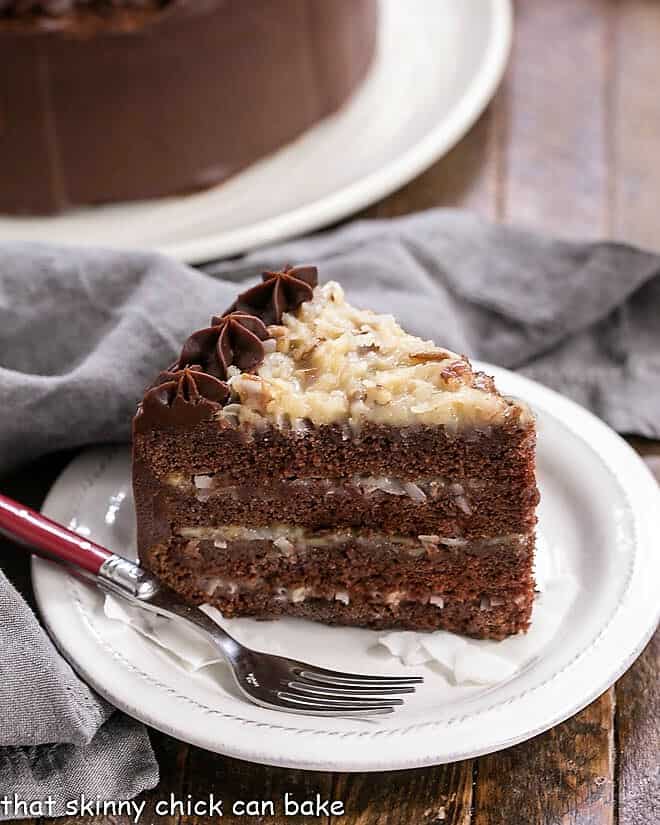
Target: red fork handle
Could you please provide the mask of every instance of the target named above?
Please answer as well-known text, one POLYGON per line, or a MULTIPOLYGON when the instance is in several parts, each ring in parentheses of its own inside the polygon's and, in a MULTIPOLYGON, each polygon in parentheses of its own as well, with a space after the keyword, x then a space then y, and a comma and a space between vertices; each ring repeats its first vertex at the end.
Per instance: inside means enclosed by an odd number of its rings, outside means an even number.
POLYGON ((101 567, 112 555, 109 551, 72 531, 0 493, 0 533, 17 542, 28 547, 36 554, 72 565, 94 574, 98 575, 101 567))

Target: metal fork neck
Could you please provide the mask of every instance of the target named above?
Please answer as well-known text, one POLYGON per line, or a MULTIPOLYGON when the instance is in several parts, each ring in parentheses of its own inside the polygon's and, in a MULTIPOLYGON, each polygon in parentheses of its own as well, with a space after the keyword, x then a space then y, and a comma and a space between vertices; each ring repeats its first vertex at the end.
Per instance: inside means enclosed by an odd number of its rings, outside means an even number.
POLYGON ((114 554, 101 567, 97 581, 102 588, 121 596, 127 597, 139 606, 170 618, 175 617, 189 622, 208 636, 216 645, 220 646, 225 656, 233 661, 238 657, 241 651, 241 645, 229 634, 198 607, 186 604, 167 588, 162 587, 154 576, 134 563, 114 554))
POLYGON ((98 575, 101 580, 109 582, 138 599, 147 600, 154 596, 159 590, 159 585, 156 579, 147 572, 132 562, 120 556, 112 555, 100 567, 98 575))

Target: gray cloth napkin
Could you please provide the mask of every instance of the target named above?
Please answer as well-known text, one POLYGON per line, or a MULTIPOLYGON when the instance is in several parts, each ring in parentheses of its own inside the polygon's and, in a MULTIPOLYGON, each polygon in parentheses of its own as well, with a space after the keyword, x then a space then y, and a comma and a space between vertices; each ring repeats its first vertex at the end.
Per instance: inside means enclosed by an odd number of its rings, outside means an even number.
POLYGON ((124 800, 132 798, 142 790, 154 787, 158 780, 158 769, 145 728, 112 708, 81 682, 57 651, 28 606, 0 570, 0 801, 7 797, 9 804, 0 806, 0 819, 26 816, 26 810, 14 809, 14 798, 26 802, 52 800, 52 807, 43 811, 50 815, 63 815, 67 801, 80 799, 81 793, 92 799, 124 800))
MULTIPOLYGON (((660 438, 660 257, 615 243, 569 243, 510 228, 491 225, 470 214, 448 210, 435 210, 398 219, 355 223, 339 230, 283 244, 207 268, 215 277, 153 254, 64 248, 16 243, 0 245, 0 471, 56 449, 129 439, 131 417, 146 385, 177 355, 186 336, 230 305, 238 289, 254 281, 262 269, 303 262, 319 264, 321 280, 339 279, 353 303, 395 314, 409 331, 461 352, 520 371, 578 400, 619 430, 660 438)), ((4 578, 0 578, 0 757, 0 797, 8 784, 36 797, 50 787, 69 794, 92 786, 103 796, 129 796, 157 781, 153 759, 143 730, 111 710, 87 690, 60 659, 31 614, 4 578)))

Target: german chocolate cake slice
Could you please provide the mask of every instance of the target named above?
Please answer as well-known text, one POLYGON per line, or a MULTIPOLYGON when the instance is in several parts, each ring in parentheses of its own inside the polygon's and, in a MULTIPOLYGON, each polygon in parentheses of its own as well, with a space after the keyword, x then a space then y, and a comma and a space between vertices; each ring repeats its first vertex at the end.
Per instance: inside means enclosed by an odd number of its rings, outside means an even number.
POLYGON ((298 616, 325 622, 378 628, 445 629, 477 637, 499 639, 528 628, 534 593, 533 567, 536 490, 534 467, 535 429, 533 418, 525 404, 500 395, 489 376, 474 371, 467 359, 404 332, 392 317, 351 307, 337 282, 318 285, 315 267, 302 266, 263 274, 263 282, 241 294, 233 305, 186 341, 179 358, 147 392, 134 420, 134 478, 140 562, 191 603, 215 605, 226 616, 298 616))

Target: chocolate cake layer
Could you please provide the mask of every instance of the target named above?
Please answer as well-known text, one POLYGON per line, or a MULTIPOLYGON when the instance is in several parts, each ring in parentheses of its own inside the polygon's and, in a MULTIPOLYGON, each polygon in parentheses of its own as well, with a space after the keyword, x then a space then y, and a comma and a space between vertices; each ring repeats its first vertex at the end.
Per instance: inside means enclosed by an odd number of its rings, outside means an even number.
MULTIPOLYGON (((149 422, 143 427, 142 416, 137 416, 134 429, 135 456, 161 481, 171 474, 190 476, 217 473, 228 483, 249 485, 269 479, 316 478, 350 479, 356 476, 388 476, 404 481, 441 477, 448 479, 479 479, 496 484, 535 488, 533 456, 535 447, 535 431, 533 425, 519 426, 513 423, 498 428, 451 432, 442 427, 424 427, 398 428, 367 423, 356 433, 336 424, 312 428, 306 431, 270 427, 252 430, 230 426, 213 418, 193 423, 185 429, 186 437, 182 440, 180 427, 154 429, 149 422)), ((536 502, 536 492, 524 502, 527 507, 536 502)))
MULTIPOLYGON (((435 595, 469 599, 487 595, 518 594, 527 590, 532 580, 533 536, 504 537, 496 542, 476 542, 463 546, 448 546, 425 539, 405 540, 382 534, 359 531, 353 536, 331 531, 304 539, 281 537, 271 540, 258 538, 253 540, 227 538, 227 531, 218 530, 215 537, 207 537, 211 529, 182 528, 167 546, 153 546, 142 561, 155 572, 165 567, 177 571, 179 590, 192 577, 199 581, 231 581, 239 592, 264 586, 271 593, 282 587, 292 589, 306 585, 319 595, 330 598, 339 590, 377 601, 394 592, 404 594, 409 601, 426 601, 435 595)), ((204 585, 201 589, 212 595, 213 590, 204 585)))
POLYGON ((456 481, 437 479, 429 481, 402 482, 386 477, 364 477, 358 481, 339 479, 265 479, 255 494, 254 485, 213 486, 214 482, 220 483, 218 476, 198 475, 191 478, 168 477, 163 484, 152 479, 152 486, 158 489, 159 510, 173 522, 199 525, 228 523, 258 526, 280 522, 293 524, 312 529, 321 529, 331 526, 351 526, 382 529, 397 534, 436 533, 443 536, 461 536, 467 538, 499 535, 524 531, 533 527, 533 521, 526 517, 525 502, 530 494, 528 488, 517 479, 493 483, 479 478, 456 481))
POLYGON ((372 58, 376 41, 377 0, 244 0, 240 2, 172 0, 165 4, 110 9, 102 2, 81 9, 76 3, 63 15, 31 14, 0 17, 0 181, 0 211, 14 213, 50 213, 81 205, 155 197, 198 190, 220 182, 293 139, 322 118, 337 110, 364 78, 372 58))
MULTIPOLYGON (((508 568, 509 582, 503 581, 503 590, 478 591, 478 572, 475 567, 474 589, 470 588, 464 557, 452 571, 452 561, 447 559, 445 579, 429 564, 426 578, 419 566, 386 550, 379 562, 378 555, 350 548, 339 551, 309 553, 305 561, 298 558, 291 564, 291 572, 271 544, 263 541, 260 548, 234 543, 223 552, 210 543, 185 541, 177 543, 178 549, 154 546, 142 561, 148 568, 191 603, 215 605, 227 617, 246 615, 264 618, 291 615, 337 624, 359 625, 376 628, 443 629, 484 638, 498 639, 527 628, 533 600, 531 569, 532 542, 530 538, 508 568), (458 584, 450 579, 458 574, 458 584)), ((486 572, 484 559, 476 556, 472 559, 486 572)), ((497 569, 497 562, 489 568, 497 569)))
POLYGON ((170 524, 243 523, 255 526, 285 521, 314 529, 335 525, 373 526, 403 534, 427 533, 466 538, 531 532, 535 524, 534 509, 538 499, 533 472, 534 430, 510 426, 488 433, 449 434, 441 428, 416 428, 409 432, 372 424, 350 438, 339 425, 317 428, 307 433, 271 429, 249 433, 220 426, 212 419, 189 428, 183 440, 178 429, 134 432, 134 480, 138 510, 139 546, 143 548, 168 539, 170 524), (414 483, 414 479, 473 479, 471 486, 461 484, 462 494, 456 494, 455 481, 449 481, 446 492, 424 503, 378 491, 356 495, 349 487, 354 476, 377 477, 381 475, 414 483), (204 476, 213 473, 219 475, 224 483, 253 491, 251 499, 224 494, 200 502, 201 490, 176 488, 170 481, 204 476), (335 488, 344 481, 343 492, 325 495, 326 482, 314 478, 319 471, 333 475, 335 488), (283 501, 278 484, 292 490, 283 501), (312 487, 298 483, 313 478, 312 487))
POLYGON ((187 431, 185 440, 166 430, 158 431, 158 443, 136 427, 134 480, 138 510, 140 561, 191 602, 216 604, 226 615, 302 615, 339 623, 386 627, 441 628, 494 639, 527 628, 533 591, 534 508, 538 497, 530 464, 534 443, 534 430, 519 426, 457 434, 438 428, 417 427, 409 432, 367 424, 362 432, 349 434, 339 426, 318 427, 303 433, 290 429, 246 432, 203 420, 187 431), (254 529, 257 537, 275 528, 282 535, 273 540, 226 540, 232 524, 254 529), (368 487, 380 472, 387 472, 393 488, 407 490, 403 496, 368 487), (316 478, 319 468, 338 475, 330 480, 316 478), (303 605, 289 597, 308 592, 303 605), (341 527, 356 527, 347 539, 341 527), (337 593, 349 603, 336 606, 337 593), (438 610, 438 599, 449 608, 438 610))

